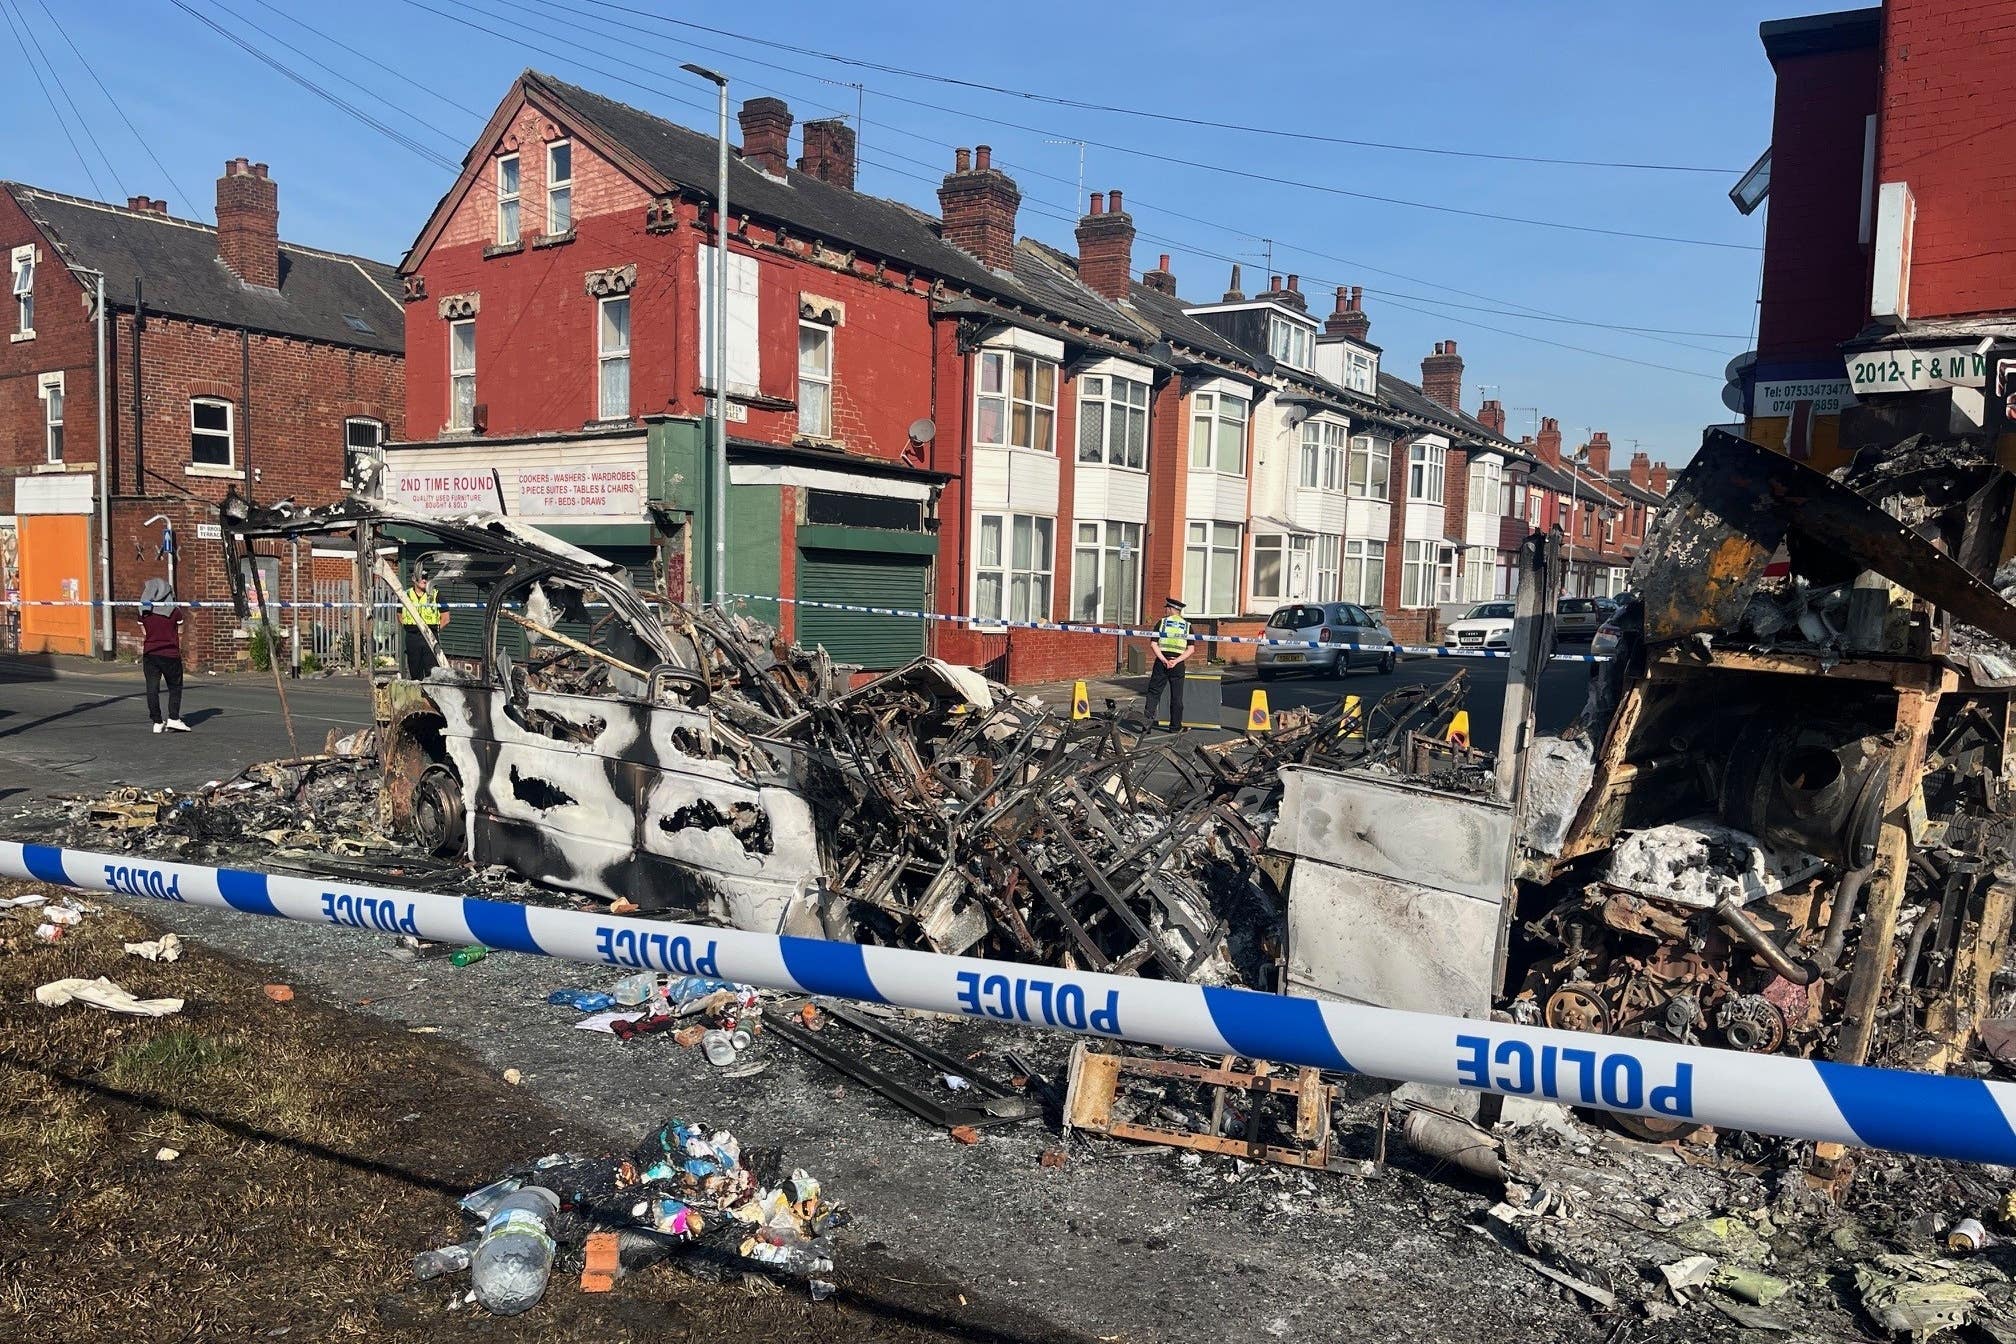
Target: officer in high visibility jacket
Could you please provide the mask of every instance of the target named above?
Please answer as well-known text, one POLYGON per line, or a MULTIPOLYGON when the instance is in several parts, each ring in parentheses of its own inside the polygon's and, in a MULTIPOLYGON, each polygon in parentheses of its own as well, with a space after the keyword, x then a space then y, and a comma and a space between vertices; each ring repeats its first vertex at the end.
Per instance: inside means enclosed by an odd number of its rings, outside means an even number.
POLYGON ((423 628, 437 631, 449 622, 450 614, 442 610, 426 572, 416 565, 412 573, 409 587, 402 593, 400 619, 408 677, 425 680, 437 662, 423 628))
POLYGON ((1169 697, 1169 727, 1172 732, 1184 727, 1184 693, 1186 674, 1185 664, 1192 653, 1190 627, 1183 615, 1184 603, 1173 596, 1166 600, 1164 615, 1157 625, 1151 644, 1153 660, 1149 685, 1146 694, 1146 721, 1149 727, 1155 726, 1157 705, 1165 687, 1169 697))

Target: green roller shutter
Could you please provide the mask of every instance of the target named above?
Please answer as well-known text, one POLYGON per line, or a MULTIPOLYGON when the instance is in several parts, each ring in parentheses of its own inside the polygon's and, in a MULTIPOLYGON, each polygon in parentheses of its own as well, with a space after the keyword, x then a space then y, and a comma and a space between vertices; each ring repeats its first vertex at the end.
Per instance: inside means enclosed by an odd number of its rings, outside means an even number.
MULTIPOLYGON (((925 555, 852 552, 805 548, 800 551, 796 594, 803 601, 841 603, 919 611, 927 610, 930 559, 925 555)), ((918 617, 894 617, 800 605, 796 619, 796 641, 804 647, 823 646, 834 660, 879 670, 896 667, 925 654, 925 621, 918 617)))

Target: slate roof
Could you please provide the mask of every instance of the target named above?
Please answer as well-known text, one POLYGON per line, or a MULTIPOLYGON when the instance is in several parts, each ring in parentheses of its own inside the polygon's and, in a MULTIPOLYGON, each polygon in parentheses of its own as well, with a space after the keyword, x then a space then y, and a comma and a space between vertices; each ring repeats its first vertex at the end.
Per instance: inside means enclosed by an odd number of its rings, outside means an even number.
POLYGON ((372 260, 280 243, 279 290, 246 285, 217 255, 216 228, 201 223, 128 209, 9 182, 0 185, 39 227, 68 265, 103 272, 110 305, 130 310, 136 278, 142 282, 147 310, 219 325, 397 355, 404 349, 400 284, 394 267, 372 260), (349 318, 359 319, 368 329, 359 331, 349 318))
POLYGON ((1449 409, 1429 396, 1418 386, 1387 372, 1382 368, 1377 379, 1381 396, 1402 412, 1457 429, 1464 438, 1489 444, 1517 456, 1521 456, 1514 445, 1501 434, 1466 413, 1449 409))
POLYGON ((1630 480, 1628 475, 1613 474, 1609 478, 1610 485, 1621 494, 1640 503, 1658 505, 1666 502, 1663 496, 1630 480))

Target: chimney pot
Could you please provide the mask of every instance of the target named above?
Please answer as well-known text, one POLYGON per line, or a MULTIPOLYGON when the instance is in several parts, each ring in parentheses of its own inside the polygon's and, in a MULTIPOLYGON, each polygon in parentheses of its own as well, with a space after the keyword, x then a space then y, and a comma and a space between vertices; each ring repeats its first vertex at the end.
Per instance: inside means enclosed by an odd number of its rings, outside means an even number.
POLYGON ((1227 303, 1244 301, 1245 297, 1242 288, 1242 268, 1240 263, 1231 263, 1229 285, 1223 296, 1222 301, 1227 303))
POLYGON ((1131 218, 1120 211, 1121 193, 1115 190, 1111 194, 1112 208, 1107 210, 1106 193, 1093 192, 1090 197, 1090 213, 1081 218, 1075 234, 1079 251, 1079 279, 1095 292, 1115 302, 1124 298, 1130 293, 1132 278, 1132 250, 1135 234, 1131 218))
POLYGON ((1160 254, 1158 264, 1158 269, 1167 273, 1170 268, 1171 258, 1171 254, 1160 254))
POLYGON ((1110 194, 1110 212, 1117 214, 1123 212, 1122 192, 1116 188, 1110 194))
POLYGON ((1362 303, 1363 287, 1355 285, 1352 288, 1352 301, 1351 306, 1354 311, 1362 308, 1362 303))
POLYGON ((955 149, 955 172, 962 173, 969 171, 971 166, 969 149, 962 147, 955 149))
POLYGON ((1105 211, 1105 201, 1104 194, 1100 192, 1092 192, 1089 198, 1089 214, 1095 216, 1103 215, 1105 211))
POLYGON ((1286 283, 1286 289, 1291 292, 1299 293, 1299 275, 1292 273, 1288 275, 1286 283))
POLYGON ((981 143, 974 148, 974 169, 982 171, 991 169, 991 147, 981 143))
POLYGON ((1269 293, 1277 293, 1282 291, 1283 276, 1279 275, 1271 275, 1269 293))
POLYGON ((1176 281, 1170 269, 1171 254, 1161 254, 1157 269, 1148 273, 1143 276, 1143 285, 1156 291, 1173 297, 1176 292, 1176 281))
POLYGON ((975 147, 970 162, 964 149, 955 152, 956 171, 944 179, 938 191, 943 239, 962 249, 993 270, 1006 271, 1013 265, 1016 219, 1021 197, 1018 186, 1005 173, 991 169, 991 148, 983 145, 975 147))

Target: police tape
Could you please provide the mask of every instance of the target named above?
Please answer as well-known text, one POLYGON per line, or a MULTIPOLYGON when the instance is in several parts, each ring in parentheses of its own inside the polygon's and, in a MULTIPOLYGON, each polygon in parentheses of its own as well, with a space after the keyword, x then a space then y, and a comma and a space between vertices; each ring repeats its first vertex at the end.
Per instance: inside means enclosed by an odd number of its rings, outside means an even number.
MULTIPOLYGON (((986 631, 1019 629, 1143 639, 1159 638, 1159 630, 1087 623, 1007 620, 968 615, 764 595, 733 593, 725 595, 739 601, 766 602, 830 610, 960 624, 986 631)), ((1309 650, 1339 650, 1386 653, 1390 651, 1417 657, 1508 659, 1511 651, 1459 645, 1406 645, 1395 643, 1364 644, 1348 642, 1194 633, 1189 635, 1190 642, 1279 647, 1309 650)), ((1609 662, 1609 655, 1556 653, 1550 655, 1553 661, 1580 663, 1609 662)))
POLYGON ((1057 1030, 1090 1037, 1256 1059, 1424 1084, 1453 1086, 1697 1124, 2000 1165, 2016 1165, 2016 1084, 1605 1036, 1279 995, 561 909, 0 841, 0 875, 89 890, 559 958, 592 965, 703 975, 771 988, 1057 1030))
MULTIPOLYGON (((148 609, 158 604, 136 600, 62 599, 12 599, 0 597, 0 609, 11 607, 50 607, 127 608, 148 609)), ((342 601, 304 601, 272 599, 265 604, 269 609, 397 611, 403 605, 397 600, 370 602, 342 601)), ((229 600, 200 599, 188 600, 177 598, 169 604, 177 608, 233 610, 235 605, 229 600)), ((434 605, 443 610, 486 610, 489 604, 482 602, 439 602, 434 605)), ((258 605, 248 599, 248 607, 256 610, 258 605)))

